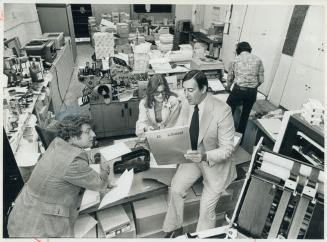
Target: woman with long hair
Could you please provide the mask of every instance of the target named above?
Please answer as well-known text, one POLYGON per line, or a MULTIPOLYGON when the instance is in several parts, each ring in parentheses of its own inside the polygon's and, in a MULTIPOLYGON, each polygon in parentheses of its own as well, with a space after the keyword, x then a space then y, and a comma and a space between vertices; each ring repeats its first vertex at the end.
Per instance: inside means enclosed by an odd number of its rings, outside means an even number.
POLYGON ((138 120, 136 123, 136 135, 141 136, 147 131, 170 127, 174 126, 177 120, 181 107, 181 103, 176 94, 171 91, 170 90, 167 80, 165 79, 163 75, 154 75, 150 77, 147 87, 146 96, 140 101, 139 108, 139 115, 138 120))

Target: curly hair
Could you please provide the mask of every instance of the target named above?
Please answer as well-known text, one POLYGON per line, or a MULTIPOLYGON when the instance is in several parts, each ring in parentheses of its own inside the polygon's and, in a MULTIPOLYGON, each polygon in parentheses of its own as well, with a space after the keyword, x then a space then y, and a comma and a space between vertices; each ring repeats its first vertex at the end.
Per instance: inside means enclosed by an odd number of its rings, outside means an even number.
POLYGON ((90 118, 88 116, 80 115, 68 115, 59 123, 58 128, 58 136, 66 141, 67 141, 72 137, 76 136, 79 137, 82 133, 81 126, 84 124, 90 124, 91 122, 90 118))
POLYGON ((148 108, 152 108, 154 101, 154 94, 159 86, 162 85, 164 86, 163 94, 163 98, 166 102, 168 100, 170 96, 177 96, 175 93, 171 92, 167 81, 164 76, 160 74, 158 74, 151 76, 149 79, 146 91, 146 97, 145 106, 148 108))

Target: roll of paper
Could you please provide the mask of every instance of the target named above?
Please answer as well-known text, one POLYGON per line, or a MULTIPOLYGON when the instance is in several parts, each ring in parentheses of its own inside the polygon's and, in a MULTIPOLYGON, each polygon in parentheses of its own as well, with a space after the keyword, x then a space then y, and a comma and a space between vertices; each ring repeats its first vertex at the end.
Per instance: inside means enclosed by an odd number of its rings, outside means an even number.
POLYGON ((293 161, 274 154, 268 152, 264 152, 263 157, 263 161, 266 161, 280 167, 287 168, 285 169, 291 170, 293 166, 294 162, 293 161))
POLYGON ((288 179, 290 176, 290 170, 286 168, 273 164, 275 163, 271 163, 268 161, 264 160, 262 163, 260 170, 277 177, 283 179, 284 181, 288 179))

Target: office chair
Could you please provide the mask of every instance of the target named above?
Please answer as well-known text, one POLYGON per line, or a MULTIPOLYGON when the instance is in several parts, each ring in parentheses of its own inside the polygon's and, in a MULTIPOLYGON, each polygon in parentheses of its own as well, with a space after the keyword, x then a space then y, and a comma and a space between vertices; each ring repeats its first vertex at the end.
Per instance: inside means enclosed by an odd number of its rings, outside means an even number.
POLYGON ((54 129, 48 129, 41 127, 38 125, 36 125, 35 128, 38 135, 45 149, 47 149, 50 144, 52 141, 57 135, 57 131, 54 129))

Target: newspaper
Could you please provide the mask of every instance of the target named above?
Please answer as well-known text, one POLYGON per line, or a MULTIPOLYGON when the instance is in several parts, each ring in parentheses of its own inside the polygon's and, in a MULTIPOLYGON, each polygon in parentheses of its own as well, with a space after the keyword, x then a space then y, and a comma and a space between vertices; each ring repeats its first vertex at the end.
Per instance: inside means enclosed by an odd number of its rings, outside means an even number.
POLYGON ((146 132, 145 134, 151 151, 158 165, 176 164, 183 163, 189 163, 190 161, 185 159, 184 155, 187 151, 191 149, 189 130, 189 126, 179 126, 181 127, 176 127, 158 130, 146 132))

